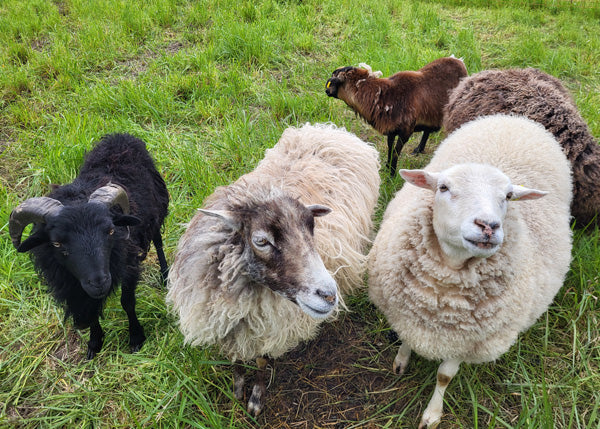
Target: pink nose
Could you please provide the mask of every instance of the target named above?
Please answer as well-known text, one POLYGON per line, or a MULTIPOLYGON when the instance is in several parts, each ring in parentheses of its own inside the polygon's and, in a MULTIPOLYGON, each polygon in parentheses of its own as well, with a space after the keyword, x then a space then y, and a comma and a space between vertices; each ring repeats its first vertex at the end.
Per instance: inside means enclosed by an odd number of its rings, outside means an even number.
POLYGON ((485 236, 490 237, 494 234, 495 230, 499 228, 499 223, 497 222, 493 222, 489 223, 485 221, 479 219, 475 219, 474 222, 477 225, 481 228, 482 232, 485 236))

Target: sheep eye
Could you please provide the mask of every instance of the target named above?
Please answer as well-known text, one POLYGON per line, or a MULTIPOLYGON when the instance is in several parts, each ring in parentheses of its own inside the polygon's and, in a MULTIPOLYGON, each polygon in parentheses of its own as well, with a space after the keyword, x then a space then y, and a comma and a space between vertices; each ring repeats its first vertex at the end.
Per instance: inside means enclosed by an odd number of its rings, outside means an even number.
POLYGON ((61 247, 61 243, 59 242, 52 242, 52 245, 57 248, 61 247))
POLYGON ((260 236, 258 237, 254 237, 253 240, 253 244, 258 247, 264 247, 268 245, 269 243, 268 239, 266 237, 260 236))
POLYGON ((448 187, 445 185, 443 184, 439 186, 439 190, 440 192, 444 192, 448 191, 448 187))
POLYGON ((511 200, 513 197, 513 192, 509 192, 508 194, 507 192, 506 198, 507 200, 511 200))
POLYGON ((115 231, 114 228, 112 228, 110 229, 108 234, 111 235, 113 235, 115 231))

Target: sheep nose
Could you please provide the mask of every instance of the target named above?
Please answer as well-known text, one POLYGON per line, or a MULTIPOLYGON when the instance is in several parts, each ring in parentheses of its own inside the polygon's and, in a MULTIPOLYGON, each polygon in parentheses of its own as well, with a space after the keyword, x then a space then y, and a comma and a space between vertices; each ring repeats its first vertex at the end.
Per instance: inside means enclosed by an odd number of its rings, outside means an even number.
POLYGON ((110 274, 98 274, 88 279, 83 282, 84 289, 87 290, 90 296, 99 297, 105 296, 110 288, 111 278, 110 274))
POLYGON ((500 224, 497 222, 487 222, 480 219, 476 219, 475 218, 474 223, 481 228, 483 234, 489 237, 494 234, 495 231, 499 228, 500 224))
POLYGON ((330 304, 334 304, 336 301, 337 293, 334 291, 328 291, 320 289, 319 288, 316 292, 319 297, 320 297, 330 304))

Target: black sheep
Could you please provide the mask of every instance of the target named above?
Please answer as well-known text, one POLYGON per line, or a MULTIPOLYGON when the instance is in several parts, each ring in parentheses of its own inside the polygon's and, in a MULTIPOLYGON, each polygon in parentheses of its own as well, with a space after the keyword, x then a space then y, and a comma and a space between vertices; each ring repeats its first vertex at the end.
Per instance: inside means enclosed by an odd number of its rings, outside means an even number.
POLYGON ((132 352, 138 351, 146 338, 135 312, 135 289, 141 273, 140 263, 145 259, 152 240, 156 249, 164 282, 168 269, 162 246, 160 230, 167 213, 169 196, 164 180, 156 169, 143 141, 127 134, 106 135, 87 156, 79 174, 72 183, 55 188, 47 197, 29 198, 11 212, 9 227, 11 239, 19 252, 31 251, 36 269, 45 279, 53 296, 65 309, 65 318, 71 317, 78 328, 90 327, 90 338, 86 357, 91 360, 101 349, 104 335, 99 320, 107 296, 122 284, 121 303, 129 318, 130 345, 132 352), (29 237, 21 243, 21 237, 26 225, 34 223, 29 237))

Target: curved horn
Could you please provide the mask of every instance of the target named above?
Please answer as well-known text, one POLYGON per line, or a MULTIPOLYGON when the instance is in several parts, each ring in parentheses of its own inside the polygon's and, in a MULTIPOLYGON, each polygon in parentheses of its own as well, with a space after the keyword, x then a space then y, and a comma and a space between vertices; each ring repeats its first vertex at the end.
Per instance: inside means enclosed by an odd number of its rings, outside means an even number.
POLYGON ((46 197, 36 197, 28 199, 15 208, 11 213, 9 221, 9 233, 13 244, 17 249, 20 244, 23 231, 28 224, 33 223, 46 223, 46 218, 57 215, 63 207, 61 202, 52 198, 46 197))
POLYGON ((90 195, 89 201, 99 202, 111 207, 115 205, 120 206, 124 214, 129 214, 129 202, 127 194, 124 189, 120 186, 109 182, 108 184, 99 188, 90 195))

